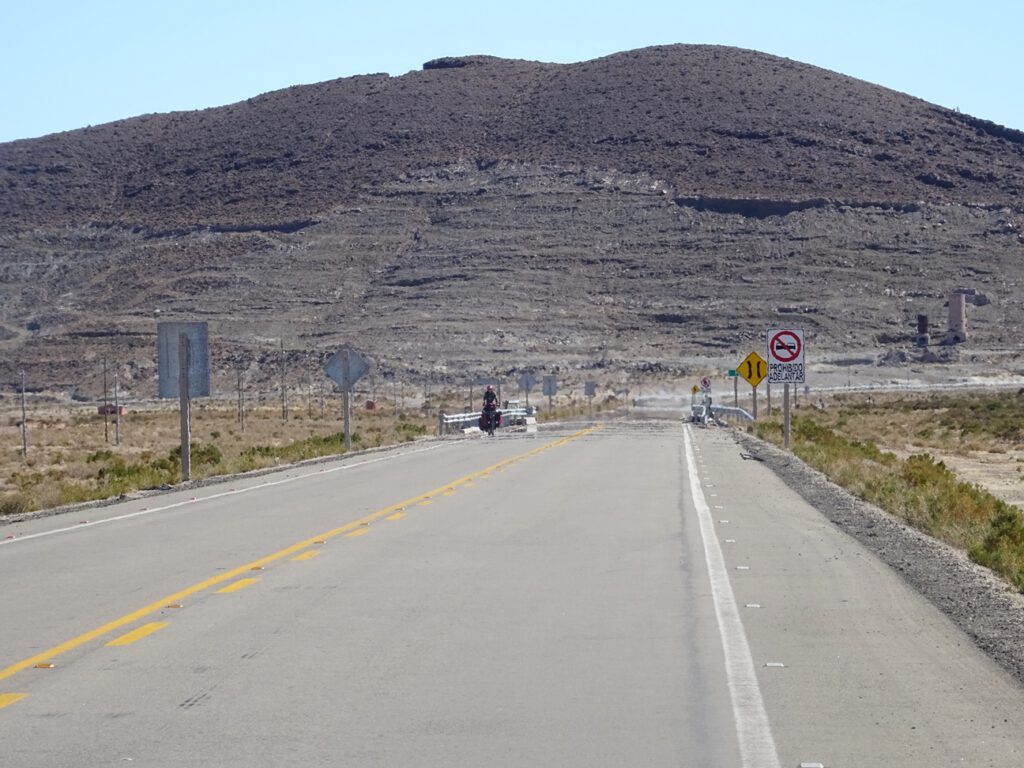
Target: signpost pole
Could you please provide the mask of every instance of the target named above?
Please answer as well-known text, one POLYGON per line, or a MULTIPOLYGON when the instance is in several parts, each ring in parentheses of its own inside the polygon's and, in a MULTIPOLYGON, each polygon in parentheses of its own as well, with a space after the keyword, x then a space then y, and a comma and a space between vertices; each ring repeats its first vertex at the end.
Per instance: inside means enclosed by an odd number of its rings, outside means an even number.
POLYGON ((737 375, 734 379, 734 407, 738 408, 738 381, 739 377, 737 375))
POLYGON ((790 430, 791 426, 790 403, 790 387, 789 383, 784 383, 783 399, 784 441, 784 446, 787 450, 790 446, 790 430))
POLYGON ((341 360, 342 377, 346 383, 343 387, 343 413, 345 449, 346 453, 351 451, 351 431, 350 427, 351 413, 351 393, 350 374, 350 358, 346 351, 341 360))
POLYGON ((772 414, 771 395, 771 383, 770 379, 767 383, 766 398, 767 399, 766 406, 766 414, 769 418, 772 414))
POLYGON ((183 483, 189 481, 191 472, 190 449, 190 436, 189 349, 190 345, 188 336, 184 333, 180 333, 178 341, 179 369, 179 381, 178 381, 180 413, 181 461, 181 475, 183 483))
POLYGON ((755 421, 758 415, 758 408, 757 387, 752 387, 753 395, 753 402, 752 415, 755 421))

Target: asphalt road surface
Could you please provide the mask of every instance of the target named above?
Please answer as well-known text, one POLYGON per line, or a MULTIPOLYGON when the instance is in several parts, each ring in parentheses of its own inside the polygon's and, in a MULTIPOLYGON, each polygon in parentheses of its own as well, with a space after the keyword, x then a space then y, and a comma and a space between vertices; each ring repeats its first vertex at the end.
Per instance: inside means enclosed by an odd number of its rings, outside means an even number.
POLYGON ((812 509, 761 464, 746 460, 729 433, 666 420, 417 443, 397 449, 125 501, 116 505, 0 527, 0 767, 108 766, 512 766, 855 767, 1015 766, 1024 764, 1024 691, 894 573, 812 509))

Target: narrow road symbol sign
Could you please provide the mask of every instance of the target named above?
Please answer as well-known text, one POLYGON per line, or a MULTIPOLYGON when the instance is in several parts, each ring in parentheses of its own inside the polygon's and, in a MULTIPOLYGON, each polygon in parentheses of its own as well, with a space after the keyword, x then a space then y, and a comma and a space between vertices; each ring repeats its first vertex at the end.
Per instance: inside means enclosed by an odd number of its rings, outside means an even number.
POLYGON ((739 365, 737 369, 739 373, 755 390, 767 374, 767 363, 760 355, 755 352, 751 352, 739 365))

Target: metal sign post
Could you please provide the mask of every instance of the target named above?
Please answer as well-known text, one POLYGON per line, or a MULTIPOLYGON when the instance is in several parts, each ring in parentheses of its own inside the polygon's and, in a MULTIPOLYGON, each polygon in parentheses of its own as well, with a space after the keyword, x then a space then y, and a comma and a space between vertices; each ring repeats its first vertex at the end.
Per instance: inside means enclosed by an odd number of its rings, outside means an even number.
POLYGON ((523 374, 518 378, 518 383, 520 390, 525 392, 525 404, 527 409, 529 409, 529 394, 532 389, 537 383, 536 376, 532 373, 528 372, 523 374))
POLYGON ((192 397, 210 396, 209 371, 208 326, 205 322, 187 323, 163 322, 157 324, 158 336, 158 360, 159 394, 161 398, 179 398, 181 437, 181 469, 183 482, 189 481, 191 472, 190 449, 190 402, 192 397))
POLYGON ((345 345, 330 357, 325 364, 324 369, 327 375, 339 385, 343 394, 343 413, 345 448, 346 452, 351 450, 351 393, 355 383, 369 371, 369 363, 360 353, 349 345, 345 345))
POLYGON ((550 374, 543 377, 543 394, 548 397, 548 405, 549 413, 553 408, 553 398, 557 392, 557 384, 556 375, 550 374))
POLYGON ((178 341, 178 369, 179 377, 178 381, 180 416, 181 454, 181 478, 183 482, 189 481, 191 469, 190 452, 190 408, 189 385, 190 344, 188 336, 184 333, 180 333, 178 341))
POLYGON ((802 384, 805 380, 805 354, 804 333, 802 329, 769 329, 766 334, 766 342, 769 365, 768 383, 784 383, 783 400, 783 419, 784 447, 788 449, 790 445, 791 420, 789 384, 802 384))
POLYGON ((585 395, 588 399, 588 408, 591 419, 593 416, 593 399, 596 394, 597 386, 597 382, 594 380, 587 380, 584 385, 584 391, 585 395))

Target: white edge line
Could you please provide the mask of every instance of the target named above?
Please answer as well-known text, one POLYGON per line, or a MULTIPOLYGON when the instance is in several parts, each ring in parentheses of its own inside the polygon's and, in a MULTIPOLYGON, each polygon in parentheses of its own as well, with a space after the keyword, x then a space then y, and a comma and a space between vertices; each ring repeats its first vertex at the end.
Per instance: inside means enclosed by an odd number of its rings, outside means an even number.
MULTIPOLYGON (((249 492, 308 478, 345 470, 437 449, 453 443, 438 444, 401 452, 357 462, 343 464, 309 473, 291 476, 277 480, 265 482, 239 489, 235 489, 182 501, 103 519, 80 523, 75 525, 16 537, 9 539, 0 539, 1 546, 57 534, 76 531, 91 527, 141 516, 249 492)), ((291 471, 288 467, 280 471, 291 471)))
POLYGON ((743 768, 779 768, 780 764, 756 675, 748 643, 731 586, 720 545, 716 537, 710 510, 701 490, 696 466, 693 457, 693 445, 690 428, 687 424, 684 428, 685 454, 692 500, 698 517, 714 604, 719 627, 743 768))

